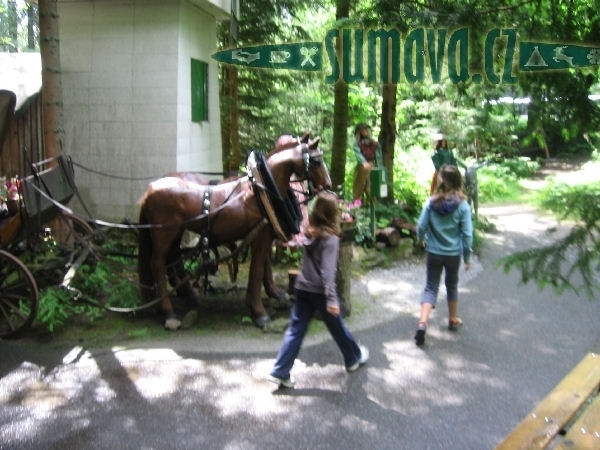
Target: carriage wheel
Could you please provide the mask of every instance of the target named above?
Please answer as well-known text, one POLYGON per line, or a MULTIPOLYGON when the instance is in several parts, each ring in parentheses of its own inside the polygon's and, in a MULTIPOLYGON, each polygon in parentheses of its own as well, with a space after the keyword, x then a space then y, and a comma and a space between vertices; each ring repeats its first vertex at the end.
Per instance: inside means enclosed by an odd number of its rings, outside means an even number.
POLYGON ((84 220, 67 212, 64 212, 59 216, 61 220, 65 225, 64 235, 60 238, 65 245, 72 247, 81 247, 89 244, 89 239, 93 233, 92 227, 84 220))
POLYGON ((95 233, 89 223, 79 217, 63 211, 59 218, 63 225, 60 237, 61 247, 65 250, 70 253, 71 262, 78 258, 84 251, 90 255, 86 259, 86 264, 92 265, 96 263, 98 259, 97 255, 93 247, 102 243, 104 235, 95 233))
POLYGON ((70 254, 68 261, 69 270, 65 273, 61 283, 63 287, 69 286, 82 264, 94 267, 98 260, 97 255, 93 248, 93 240, 98 237, 94 235, 92 227, 84 220, 67 212, 63 211, 59 218, 63 225, 61 229, 60 237, 61 247, 70 254))
POLYGON ((10 253, 0 249, 0 337, 16 336, 22 331, 31 325, 37 314, 39 301, 39 294, 36 282, 32 274, 22 262, 16 257, 10 253))

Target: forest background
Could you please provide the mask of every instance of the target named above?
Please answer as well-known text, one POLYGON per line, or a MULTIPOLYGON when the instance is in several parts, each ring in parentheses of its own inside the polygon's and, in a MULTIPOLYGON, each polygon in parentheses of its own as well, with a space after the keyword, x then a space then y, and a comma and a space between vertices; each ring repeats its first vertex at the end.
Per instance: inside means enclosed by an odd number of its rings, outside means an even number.
MULTIPOLYGON (((477 161, 503 161, 519 157, 546 158, 592 153, 598 142, 599 109, 590 95, 600 93, 598 65, 582 70, 570 70, 542 73, 517 73, 517 83, 501 85, 450 82, 446 71, 440 84, 429 81, 389 85, 339 82, 333 85, 325 83, 323 75, 304 72, 248 69, 224 65, 222 80, 222 94, 224 165, 233 160, 236 169, 238 155, 248 148, 270 149, 279 133, 298 133, 310 129, 322 137, 323 147, 331 149, 330 165, 334 186, 344 187, 344 194, 348 197, 355 160, 351 151, 353 127, 360 122, 369 123, 382 146, 390 188, 389 201, 398 201, 420 209, 433 168, 430 160, 433 132, 442 130, 458 157, 471 164, 477 161), (238 151, 227 136, 236 136, 243 145, 238 151)), ((592 1, 466 1, 397 2, 384 0, 321 2, 250 0, 241 4, 237 46, 304 41, 322 41, 327 30, 334 28, 386 29, 395 28, 403 34, 417 27, 451 29, 467 27, 470 33, 470 70, 482 72, 482 48, 486 33, 493 28, 513 28, 518 30, 518 39, 593 44, 600 34, 600 14, 592 1)), ((480 181, 482 199, 511 184, 509 179, 497 184, 483 169, 480 181)), ((501 43, 497 49, 497 73, 503 70, 504 50, 501 43)), ((230 30, 224 26, 221 42, 222 49, 231 46, 230 30)), ((487 173, 494 174, 495 167, 488 167, 487 173)))

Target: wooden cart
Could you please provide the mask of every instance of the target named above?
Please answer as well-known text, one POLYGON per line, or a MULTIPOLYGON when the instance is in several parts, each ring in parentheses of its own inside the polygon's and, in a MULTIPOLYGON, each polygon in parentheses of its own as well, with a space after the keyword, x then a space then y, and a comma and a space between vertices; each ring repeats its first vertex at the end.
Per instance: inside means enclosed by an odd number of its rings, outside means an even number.
MULTIPOLYGON (((92 227, 85 221, 73 215, 64 207, 76 193, 73 165, 70 159, 61 155, 31 165, 32 174, 18 181, 19 199, 12 204, 12 215, 0 220, 0 337, 15 336, 31 325, 38 312, 39 298, 38 280, 19 256, 24 253, 26 248, 39 246, 40 242, 49 239, 48 224, 55 221, 61 224, 61 248, 52 249, 63 259, 60 270, 67 270, 65 277, 69 276, 73 262, 85 258, 89 251, 82 236, 92 233, 92 227)), ((48 272, 56 271, 54 267, 44 267, 48 272)))

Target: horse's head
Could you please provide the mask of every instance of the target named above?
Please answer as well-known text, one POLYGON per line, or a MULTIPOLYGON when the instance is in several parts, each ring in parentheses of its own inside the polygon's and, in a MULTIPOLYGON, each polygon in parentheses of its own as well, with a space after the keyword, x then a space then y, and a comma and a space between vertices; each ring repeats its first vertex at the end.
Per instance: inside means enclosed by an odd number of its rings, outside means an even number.
POLYGON ((315 138, 314 140, 304 143, 297 144, 292 148, 283 149, 278 151, 271 152, 265 161, 269 167, 274 182, 270 184, 276 185, 281 195, 284 196, 290 182, 295 181, 301 182, 306 181, 308 185, 308 190, 305 194, 311 197, 319 190, 330 189, 331 185, 331 181, 328 169, 323 159, 323 153, 318 146, 320 138, 315 138))
POLYGON ((330 189, 332 184, 328 169, 323 157, 323 153, 319 147, 320 137, 314 138, 314 140, 302 145, 304 168, 303 178, 307 180, 308 184, 309 196, 313 196, 317 190, 330 189))

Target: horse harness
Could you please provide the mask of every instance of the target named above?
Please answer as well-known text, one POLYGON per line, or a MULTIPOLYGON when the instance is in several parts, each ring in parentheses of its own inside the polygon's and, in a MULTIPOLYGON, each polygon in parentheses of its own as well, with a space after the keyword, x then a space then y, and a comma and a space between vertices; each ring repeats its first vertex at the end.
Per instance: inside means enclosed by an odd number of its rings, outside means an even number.
MULTIPOLYGON (((202 224, 199 231, 199 241, 197 247, 200 251, 202 259, 202 266, 204 269, 204 292, 206 293, 210 288, 210 283, 208 279, 209 274, 215 274, 218 269, 218 263, 221 261, 218 248, 212 249, 215 253, 215 259, 211 258, 210 254, 211 250, 209 237, 210 229, 210 211, 212 191, 212 184, 216 184, 216 182, 211 182, 202 195, 202 208, 201 212, 194 220, 203 218, 207 218, 202 224)), ((237 276, 238 268, 237 254, 247 243, 247 237, 243 245, 239 247, 234 243, 227 246, 233 261, 233 267, 230 266, 230 274, 233 282, 237 276)), ((241 184, 239 182, 236 188, 230 194, 224 203, 226 203, 234 192, 238 189, 241 184)), ((219 214, 222 209, 217 209, 215 214, 219 214)), ((252 232, 248 235, 254 237, 256 233, 252 232)))
MULTIPOLYGON (((289 241, 294 234, 300 233, 300 224, 303 218, 298 199, 293 189, 288 186, 286 197, 282 196, 269 168, 264 154, 253 151, 249 154, 247 165, 248 175, 257 194, 257 199, 259 206, 266 216, 273 228, 278 239, 284 242, 289 241)), ((311 160, 307 150, 308 146, 302 143, 304 170, 304 175, 308 176, 310 169, 311 160)), ((312 190, 312 184, 309 179, 309 197, 312 190)))
MULTIPOLYGON (((247 168, 248 177, 256 193, 259 206, 266 216, 248 236, 240 247, 232 249, 232 256, 251 242, 266 223, 270 223, 274 230, 276 235, 281 241, 286 242, 290 240, 292 235, 300 233, 300 224, 303 217, 298 200, 293 189, 288 186, 286 198, 282 196, 269 168, 264 154, 253 151, 248 155, 247 168)), ((204 288, 206 292, 209 286, 208 275, 216 271, 218 262, 211 259, 210 252, 211 251, 209 237, 210 228, 208 219, 210 211, 212 189, 210 185, 203 193, 201 217, 208 217, 200 229, 200 237, 199 246, 205 270, 204 288)), ((311 160, 306 143, 302 145, 305 177, 309 176, 311 160)), ((310 197, 313 190, 312 183, 309 178, 308 196, 310 197)))

